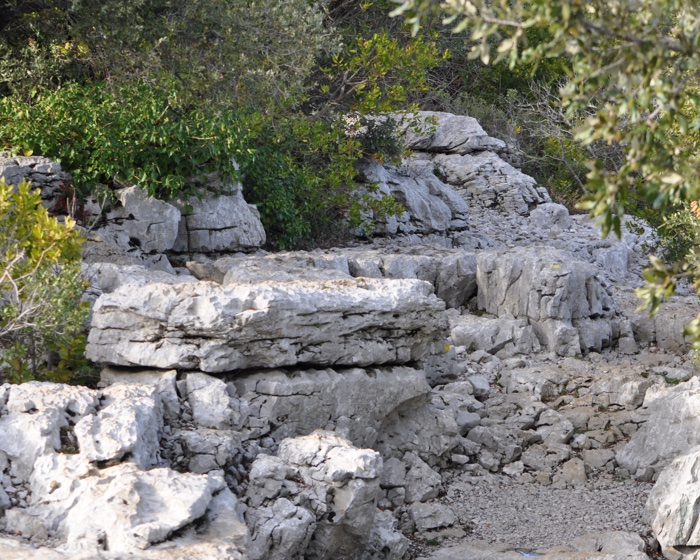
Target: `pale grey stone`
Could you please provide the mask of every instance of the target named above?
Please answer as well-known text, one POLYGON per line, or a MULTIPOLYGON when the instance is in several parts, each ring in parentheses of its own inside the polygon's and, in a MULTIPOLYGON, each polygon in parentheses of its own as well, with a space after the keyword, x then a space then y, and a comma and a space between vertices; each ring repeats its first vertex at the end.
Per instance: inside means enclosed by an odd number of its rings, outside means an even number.
POLYGON ((276 441, 309 433, 319 428, 332 429, 341 432, 356 446, 365 447, 375 446, 382 425, 390 414, 401 406, 427 394, 430 390, 423 371, 403 366, 361 369, 357 368, 338 370, 333 369, 292 371, 268 370, 241 375, 234 382, 240 399, 249 403, 250 414, 263 422, 263 427, 256 428, 248 423, 252 436, 267 433, 276 441))
POLYGON ((417 531, 421 532, 450 527, 456 524, 458 520, 453 510, 447 505, 436 503, 414 503, 408 509, 409 515, 414 524, 417 531))
POLYGON ((505 150, 506 144, 501 140, 488 136, 476 119, 468 116, 461 116, 443 112, 422 111, 405 116, 401 120, 404 140, 408 148, 427 152, 463 154, 488 150, 494 151, 505 150))
POLYGON ((139 371, 127 370, 123 370, 111 367, 106 367, 100 373, 100 377, 102 382, 108 385, 122 384, 149 385, 155 386, 157 393, 164 408, 167 418, 172 422, 179 418, 180 412, 180 401, 177 392, 176 384, 177 376, 177 370, 143 370, 139 371))
POLYGON ((219 379, 202 373, 188 373, 186 379, 187 399, 190 404, 194 421, 203 428, 223 429, 233 427, 233 411, 226 383, 219 379))
POLYGON ((205 253, 227 251, 244 251, 257 249, 265 243, 266 237, 259 213, 255 207, 247 204, 243 197, 240 186, 237 185, 233 193, 216 195, 207 192, 201 199, 192 197, 187 200, 179 199, 174 202, 183 215, 179 223, 178 234, 172 250, 178 252, 198 252, 205 253))
POLYGON ((671 558, 679 557, 676 548, 691 553, 681 558, 693 558, 700 548, 700 531, 698 524, 700 497, 700 485, 697 478, 697 472, 700 462, 700 448, 694 447, 684 454, 674 459, 660 474, 647 502, 647 515, 651 518, 653 531, 662 547, 662 551, 671 558))
POLYGON ((91 462, 116 462, 128 455, 139 468, 148 469, 158 463, 160 447, 159 438, 163 425, 163 409, 155 386, 148 386, 117 384, 104 389, 101 394, 102 407, 96 414, 84 416, 76 423, 74 431, 77 438, 81 455, 91 462))
POLYGON ((147 195, 145 191, 136 185, 115 191, 120 205, 115 208, 107 215, 108 225, 97 230, 98 235, 112 240, 125 251, 136 247, 147 253, 152 251, 163 252, 171 249, 175 243, 178 233, 178 226, 181 216, 180 212, 175 206, 147 195))
POLYGON ((408 468, 406 475, 405 489, 406 493, 405 498, 407 503, 424 502, 433 498, 437 497, 442 489, 442 483, 440 475, 416 455, 412 453, 406 453, 402 459, 408 468))
POLYGON ((686 452, 689 447, 700 444, 700 379, 694 378, 688 381, 675 386, 664 395, 650 402, 648 409, 649 420, 633 435, 628 444, 617 453, 616 458, 619 466, 633 472, 641 468, 652 467, 658 472, 677 456, 686 452))

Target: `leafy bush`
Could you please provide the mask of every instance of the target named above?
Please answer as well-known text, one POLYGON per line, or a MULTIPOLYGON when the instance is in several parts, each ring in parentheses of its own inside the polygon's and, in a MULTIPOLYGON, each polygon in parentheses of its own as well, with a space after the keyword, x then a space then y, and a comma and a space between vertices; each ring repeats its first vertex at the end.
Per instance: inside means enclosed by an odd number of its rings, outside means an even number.
POLYGON ((246 135, 244 127, 237 115, 230 111, 215 112, 207 108, 180 104, 176 92, 142 85, 126 85, 112 89, 101 83, 83 85, 74 82, 55 91, 37 95, 31 104, 12 96, 0 99, 0 143, 16 153, 35 153, 59 159, 71 173, 78 193, 84 195, 94 191, 98 184, 137 182, 153 195, 168 198, 185 190, 189 178, 215 171, 231 177, 235 172, 233 158, 240 158, 246 135))
POLYGON ((69 218, 62 223, 51 217, 41 203, 40 194, 25 182, 14 189, 0 179, 0 374, 8 380, 17 383, 35 379, 65 382, 82 375, 88 367, 83 355, 85 342, 84 328, 88 310, 80 300, 85 287, 80 271, 80 249, 83 240, 69 218))
POLYGON ((401 211, 391 197, 381 198, 358 196, 353 181, 356 174, 356 165, 362 158, 383 157, 383 152, 375 151, 392 144, 395 150, 399 150, 393 126, 388 139, 375 132, 368 141, 348 133, 347 122, 342 118, 314 119, 299 114, 261 127, 252 136, 245 158, 241 160, 245 200, 257 205, 271 245, 279 249, 306 248, 314 246, 327 246, 347 240, 358 227, 367 233, 372 227, 361 217, 368 208, 382 215, 401 211))

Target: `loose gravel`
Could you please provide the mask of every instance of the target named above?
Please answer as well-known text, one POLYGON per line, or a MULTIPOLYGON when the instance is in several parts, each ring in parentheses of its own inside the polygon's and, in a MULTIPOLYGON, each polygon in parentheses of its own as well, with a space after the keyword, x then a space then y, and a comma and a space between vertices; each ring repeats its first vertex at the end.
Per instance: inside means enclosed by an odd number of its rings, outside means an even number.
POLYGON ((452 481, 443 500, 453 508, 466 528, 470 530, 467 540, 482 540, 493 543, 506 543, 522 549, 542 549, 564 544, 588 532, 628 531, 643 534, 649 531, 649 526, 643 522, 644 504, 654 484, 630 480, 618 481, 607 475, 600 475, 581 487, 558 488, 532 483, 518 483, 506 475, 471 476, 461 475, 452 481))

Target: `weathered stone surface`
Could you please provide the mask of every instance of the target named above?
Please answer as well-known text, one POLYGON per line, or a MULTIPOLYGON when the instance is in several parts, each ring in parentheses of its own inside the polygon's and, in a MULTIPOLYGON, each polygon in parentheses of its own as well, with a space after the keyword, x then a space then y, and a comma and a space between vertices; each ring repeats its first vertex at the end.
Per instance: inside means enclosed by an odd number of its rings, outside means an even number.
POLYGON ((583 351, 594 350, 598 351, 612 343, 614 327, 620 328, 613 320, 615 316, 614 302, 598 278, 596 267, 587 263, 573 260, 568 254, 547 249, 518 249, 507 252, 481 252, 477 258, 478 307, 497 317, 506 316, 527 319, 534 329, 543 347, 560 355, 575 356, 583 351))
POLYGON ((116 384, 101 391, 101 409, 95 414, 85 416, 77 422, 74 429, 82 455, 90 462, 109 462, 113 464, 128 455, 141 469, 147 469, 157 464, 159 457, 159 437, 163 424, 163 411, 156 386, 143 386, 116 384))
POLYGON ((82 455, 45 455, 37 462, 31 479, 32 501, 27 509, 14 509, 6 512, 8 530, 15 530, 29 538, 42 527, 52 529, 69 550, 103 550, 106 544, 112 552, 139 551, 163 540, 172 533, 204 515, 214 494, 224 489, 225 484, 220 476, 204 476, 176 473, 167 469, 154 469, 144 472, 130 462, 101 470, 93 469, 82 455))
POLYGON ((406 402, 394 410, 387 417, 379 430, 376 447, 381 452, 383 457, 402 457, 406 451, 416 454, 424 461, 433 463, 448 453, 456 446, 459 433, 456 417, 459 411, 458 407, 448 410, 438 395, 432 395, 428 398, 422 396, 406 402), (440 399, 433 405, 433 399, 440 399))
POLYGON ((41 191, 42 204, 50 212, 61 214, 67 214, 65 198, 68 191, 63 189, 72 182, 70 175, 62 170, 60 163, 41 156, 22 156, 12 157, 5 152, 0 152, 0 179, 4 179, 7 184, 16 185, 26 180, 32 183, 33 187, 41 191))
POLYGON ((234 412, 226 384, 221 380, 205 374, 193 372, 187 375, 186 382, 187 398, 191 407, 194 422, 203 428, 226 429, 238 424, 239 419, 234 417, 234 412))
POLYGON ((163 252, 171 249, 175 243, 178 233, 178 226, 181 216, 180 211, 172 205, 149 196, 144 190, 137 186, 131 186, 115 192, 120 205, 114 209, 107 215, 108 225, 95 231, 103 237, 112 240, 120 247, 125 250, 137 248, 147 253, 152 251, 163 252))
POLYGON ((467 227, 468 204, 448 186, 433 173, 433 166, 429 162, 417 161, 406 161, 403 168, 385 167, 375 162, 367 163, 360 168, 359 183, 371 185, 368 194, 375 197, 390 195, 401 203, 405 210, 401 215, 388 217, 376 216, 372 213, 368 218, 375 222, 375 228, 378 233, 394 234, 399 233, 409 234, 418 233, 425 234, 446 232, 451 229, 463 229, 467 227))
POLYGON ((104 293, 110 293, 122 286, 129 285, 136 289, 152 283, 178 284, 185 283, 195 283, 197 278, 187 275, 176 275, 165 271, 153 270, 141 265, 122 265, 109 262, 98 262, 83 267, 82 271, 86 279, 91 284, 91 290, 96 297, 104 293))
POLYGON ((437 296, 444 301, 449 308, 462 306, 469 299, 476 294, 476 259, 475 254, 459 250, 440 249, 423 245, 417 245, 389 250, 350 250, 346 252, 350 275, 355 277, 386 278, 417 278, 431 283, 434 287, 437 296))
POLYGON ((554 229, 567 230, 572 227, 572 221, 567 208, 561 204, 551 203, 542 203, 530 212, 530 220, 534 227, 544 230, 550 230, 554 229))
POLYGON ((493 151, 498 151, 506 148, 505 143, 501 140, 488 136, 476 119, 472 117, 455 115, 443 112, 421 111, 414 114, 410 114, 404 117, 403 135, 405 143, 409 149, 427 152, 464 154, 488 150, 493 151))
POLYGON ((524 174, 504 161, 495 153, 487 151, 469 155, 441 154, 432 159, 437 173, 447 183, 462 193, 468 205, 489 209, 493 209, 506 213, 526 216, 539 204, 552 201, 544 188, 538 186, 533 178, 524 174))
POLYGON ((362 557, 363 549, 370 536, 377 511, 375 503, 378 495, 382 464, 379 454, 371 450, 354 448, 348 441, 329 432, 318 431, 307 436, 284 440, 280 445, 277 457, 259 456, 254 463, 250 476, 251 483, 246 494, 250 507, 246 514, 249 525, 253 527, 252 542, 252 559, 289 558, 281 553, 302 554, 306 557, 325 559, 353 559, 362 557), (288 550, 283 550, 280 545, 280 537, 286 540, 288 550), (276 525, 281 529, 277 535, 273 529, 276 525))
POLYGON ((687 453, 676 458, 662 471, 649 497, 647 504, 647 514, 651 518, 653 531, 662 547, 664 554, 669 558, 695 559, 700 553, 700 528, 697 523, 700 513, 700 483, 697 476, 698 468, 700 468, 700 448, 695 447, 687 453))
POLYGON ((143 370, 137 371, 106 367, 100 373, 101 381, 107 385, 124 384, 154 386, 159 399, 163 406, 166 418, 172 423, 179 418, 181 409, 176 387, 177 371, 173 370, 143 370))
POLYGON ((227 251, 245 251, 254 250, 265 244, 266 236, 256 207, 245 202, 240 185, 236 185, 232 192, 218 196, 207 193, 200 199, 192 197, 188 200, 177 200, 174 205, 181 211, 182 215, 173 249, 177 252, 199 252, 203 253, 227 251))
POLYGON ((502 319, 469 315, 450 317, 451 331, 451 338, 454 346, 464 346, 471 351, 476 350, 482 350, 503 358, 511 357, 518 354, 528 354, 540 351, 541 346, 532 326, 528 325, 526 319, 502 319))
POLYGON ((317 429, 332 429, 347 438, 357 447, 370 447, 376 443, 380 427, 390 413, 405 403, 427 394, 430 390, 422 371, 406 367, 364 369, 355 368, 338 371, 331 369, 284 372, 277 370, 246 374, 236 378, 234 382, 240 399, 249 403, 250 415, 257 420, 254 426, 244 423, 252 435, 268 435, 278 442, 285 438, 305 435, 317 429))
POLYGON ((684 453, 691 447, 700 444, 700 378, 693 378, 688 381, 680 384, 671 389, 664 395, 652 401, 647 410, 649 416, 647 421, 632 437, 628 444, 615 455, 619 465, 633 473, 652 466, 658 473, 676 457, 684 453))
POLYGON ((443 303, 431 293, 433 288, 427 283, 415 280, 350 279, 313 283, 242 285, 219 286, 209 283, 179 285, 149 284, 137 292, 128 286, 101 296, 95 304, 86 355, 94 361, 120 365, 171 368, 196 368, 205 372, 221 372, 257 367, 291 366, 297 364, 338 365, 360 365, 402 363, 419 359, 427 353, 431 342, 442 337, 447 326, 443 303))
POLYGON ((410 506, 408 511, 416 529, 421 532, 449 527, 453 526, 457 521, 457 517, 452 509, 446 505, 433 503, 429 504, 417 503, 410 506))

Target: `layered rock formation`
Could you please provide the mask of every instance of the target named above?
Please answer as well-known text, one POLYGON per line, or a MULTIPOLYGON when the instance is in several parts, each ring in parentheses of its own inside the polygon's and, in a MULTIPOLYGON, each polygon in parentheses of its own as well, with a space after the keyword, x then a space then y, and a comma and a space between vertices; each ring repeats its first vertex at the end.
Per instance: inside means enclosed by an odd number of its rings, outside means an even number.
MULTIPOLYGON (((687 352, 681 326, 698 298, 685 294, 652 322, 634 310, 629 288, 639 283, 649 231, 637 228, 618 240, 600 240, 598 229, 582 216, 572 216, 511 164, 507 145, 486 135, 474 119, 439 113, 419 113, 423 126, 405 131, 413 157, 394 169, 371 162, 361 172, 361 180, 401 200, 407 212, 378 224, 383 237, 369 245, 324 251, 245 255, 265 242, 255 209, 244 202, 237 186, 224 196, 170 203, 150 199, 136 188, 124 190, 104 229, 97 230, 86 272, 94 305, 87 357, 104 366, 100 389, 44 384, 0 385, 0 552, 2 558, 253 558, 402 559, 417 555, 432 558, 514 558, 535 554, 548 558, 644 558, 643 526, 635 511, 628 516, 599 508, 584 530, 557 540, 534 533, 547 524, 533 522, 524 534, 512 528, 513 547, 473 542, 478 537, 497 540, 488 529, 498 522, 464 512, 501 484, 515 501, 519 492, 579 491, 592 485, 620 498, 619 504, 642 502, 646 481, 660 478, 649 504, 652 526, 664 549, 687 559, 696 557, 693 474, 697 457, 678 458, 694 441, 696 383, 689 359, 664 352, 687 352), (470 531, 477 537, 434 552, 409 552, 408 534, 418 543, 466 537, 470 531), (193 259, 175 270, 168 260, 175 252, 193 253, 193 259), (672 476, 689 481, 680 496, 673 493, 672 476)), ((1 171, 8 176, 37 173, 24 159, 1 171)))

